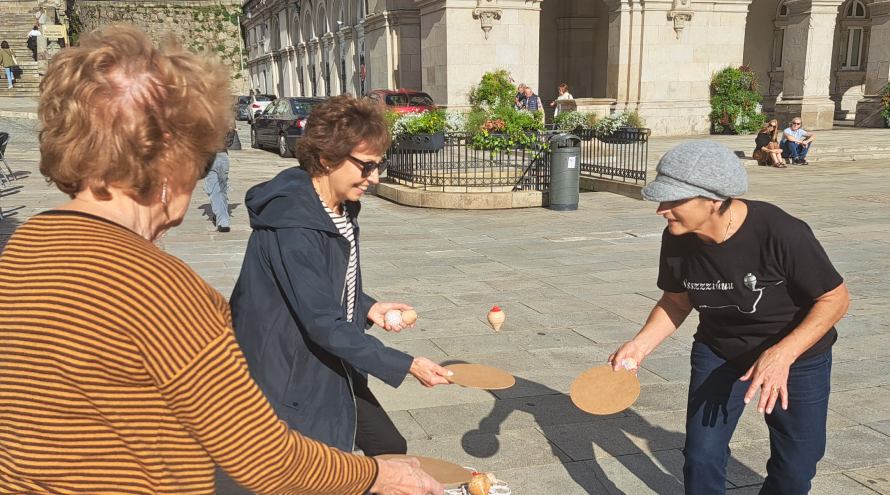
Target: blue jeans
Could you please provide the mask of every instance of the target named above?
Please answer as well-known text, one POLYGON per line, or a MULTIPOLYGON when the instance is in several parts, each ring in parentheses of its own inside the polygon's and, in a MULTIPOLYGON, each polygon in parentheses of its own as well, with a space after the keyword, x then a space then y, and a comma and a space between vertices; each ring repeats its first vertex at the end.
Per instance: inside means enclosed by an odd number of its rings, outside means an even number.
POLYGON ((8 84, 8 88, 12 88, 13 86, 14 77, 12 68, 8 67, 5 67, 6 79, 7 77, 8 84))
POLYGON ((227 195, 228 189, 228 179, 230 164, 229 158, 227 152, 221 152, 217 154, 213 164, 205 180, 204 188, 210 199, 211 208, 215 217, 215 225, 218 227, 230 227, 230 221, 227 195))
POLYGON ((804 160, 808 152, 812 147, 812 143, 805 147, 798 143, 788 141, 784 141, 782 144, 783 153, 782 154, 783 158, 790 158, 794 160, 804 160))
MULTIPOLYGON (((726 467, 730 456, 729 443, 745 406, 743 400, 750 383, 738 381, 746 370, 737 369, 713 352, 708 345, 696 341, 692 347, 691 362, 692 366, 687 411, 684 473, 686 494, 725 494, 726 467)), ((781 403, 777 401, 772 413, 764 416, 770 432, 770 457, 767 463, 767 476, 759 494, 804 495, 809 492, 817 463, 824 455, 826 443, 826 427, 832 358, 830 350, 825 353, 801 359, 792 365, 788 380, 789 399, 788 410, 782 410, 781 403)), ((756 407, 758 396, 754 397, 749 407, 756 407)))

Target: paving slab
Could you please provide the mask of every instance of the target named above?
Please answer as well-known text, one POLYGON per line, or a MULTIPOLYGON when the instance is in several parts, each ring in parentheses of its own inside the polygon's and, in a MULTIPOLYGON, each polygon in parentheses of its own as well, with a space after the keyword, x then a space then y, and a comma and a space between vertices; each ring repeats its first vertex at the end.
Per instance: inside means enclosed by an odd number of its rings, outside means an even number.
MULTIPOLYGON (((503 368, 517 376, 517 387, 493 393, 453 386, 426 389, 410 376, 397 390, 372 380, 372 388, 408 441, 411 452, 441 457, 494 472, 510 484, 515 494, 681 493, 684 414, 690 350, 698 319, 695 313, 644 362, 639 374, 643 391, 637 405, 623 413, 599 419, 576 410, 566 395, 574 376, 600 362, 637 331, 660 293, 655 283, 663 220, 655 214, 652 204, 606 193, 583 193, 577 212, 556 212, 545 209, 489 211, 449 211, 402 207, 375 197, 364 197, 361 224, 364 283, 369 294, 414 305, 421 315, 417 327, 397 334, 373 330, 372 334, 393 347, 441 361, 479 362, 503 368), (499 335, 494 333, 484 318, 493 304, 503 305, 508 319, 499 335)), ((828 430, 828 454, 819 467, 812 493, 889 493, 890 437, 890 352, 886 343, 890 334, 890 224, 886 216, 890 170, 885 160, 833 161, 829 158, 804 167, 781 170, 746 165, 750 184, 748 198, 768 200, 810 224, 846 281, 855 301, 838 327, 840 338, 835 348, 828 430)), ((158 242, 161 247, 182 258, 223 294, 229 295, 237 278, 250 230, 243 200, 246 189, 297 163, 266 151, 247 149, 231 152, 232 233, 215 233, 207 215, 207 198, 198 184, 185 222, 158 242)), ((14 135, 6 154, 19 179, 0 193, 0 203, 9 217, 0 224, 0 244, 26 219, 66 200, 62 194, 44 183, 38 172, 38 121, 0 117, 0 128, 14 135)), ((734 494, 757 493, 769 453, 768 434, 761 415, 750 409, 744 413, 734 438, 728 486, 734 494)), ((831 142, 890 142, 890 131, 860 132, 819 133, 822 150, 831 142)), ((222 480, 219 493, 231 495, 247 493, 222 480)), ((653 138, 650 159, 671 143, 653 138)), ((240 125, 242 143, 249 143, 246 126, 240 125)))

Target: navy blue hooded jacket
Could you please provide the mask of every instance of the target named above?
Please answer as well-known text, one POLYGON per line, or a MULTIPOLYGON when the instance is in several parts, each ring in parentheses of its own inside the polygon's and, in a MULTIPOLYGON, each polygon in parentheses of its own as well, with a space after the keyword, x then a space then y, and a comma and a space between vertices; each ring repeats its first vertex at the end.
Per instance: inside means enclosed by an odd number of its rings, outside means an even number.
MULTIPOLYGON (((379 340, 365 333, 368 310, 376 302, 362 291, 360 262, 356 282, 357 302, 352 323, 346 320, 345 282, 350 246, 324 209, 307 173, 298 167, 282 172, 272 180, 252 187, 245 196, 252 231, 239 278, 230 301, 236 336, 249 365, 250 372, 281 419, 304 435, 348 452, 354 449, 356 418, 352 382, 358 373, 373 375, 395 388, 403 381, 413 360, 411 356, 383 345, 379 340)), ((355 221, 360 209, 359 202, 346 202, 345 207, 354 222, 354 236, 358 248, 359 230, 355 221)))

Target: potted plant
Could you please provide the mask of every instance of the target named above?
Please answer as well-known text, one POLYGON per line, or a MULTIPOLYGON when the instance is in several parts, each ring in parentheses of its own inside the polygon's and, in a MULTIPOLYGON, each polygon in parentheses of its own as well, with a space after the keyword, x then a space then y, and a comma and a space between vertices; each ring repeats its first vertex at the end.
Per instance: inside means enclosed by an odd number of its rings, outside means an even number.
POLYGON ((712 132, 716 134, 751 134, 757 132, 762 126, 765 120, 764 116, 760 111, 760 103, 762 98, 758 90, 756 74, 747 66, 736 67, 728 67, 716 73, 712 78, 710 87, 711 93, 711 112, 709 116, 712 126, 712 132))
POLYGON ((510 106, 501 106, 493 110, 476 109, 468 116, 467 125, 473 147, 486 150, 499 150, 534 147, 538 140, 538 133, 544 129, 539 113, 535 113, 524 110, 518 110, 510 106))
POLYGON ((589 128, 589 119, 587 114, 577 111, 565 111, 560 113, 555 117, 553 122, 558 130, 563 131, 572 132, 578 134, 583 129, 589 128))
POLYGON ((594 132, 595 137, 601 141, 616 144, 625 144, 637 141, 633 133, 645 128, 645 122, 636 110, 613 114, 599 119, 592 128, 594 132))
POLYGON ((420 113, 409 113, 401 115, 392 124, 392 134, 397 148, 410 151, 437 151, 443 148, 445 143, 445 132, 446 124, 445 113, 439 109, 420 113))

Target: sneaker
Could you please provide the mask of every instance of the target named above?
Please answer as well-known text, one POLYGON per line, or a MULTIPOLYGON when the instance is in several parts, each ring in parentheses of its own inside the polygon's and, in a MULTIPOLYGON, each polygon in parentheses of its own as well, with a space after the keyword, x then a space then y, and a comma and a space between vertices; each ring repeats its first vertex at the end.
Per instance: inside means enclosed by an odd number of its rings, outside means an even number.
POLYGON ((228 226, 218 226, 217 229, 217 231, 222 233, 226 233, 230 232, 230 227, 228 226))
POLYGON ((807 165, 809 164, 807 160, 806 159, 802 159, 797 163, 800 165, 807 165))

